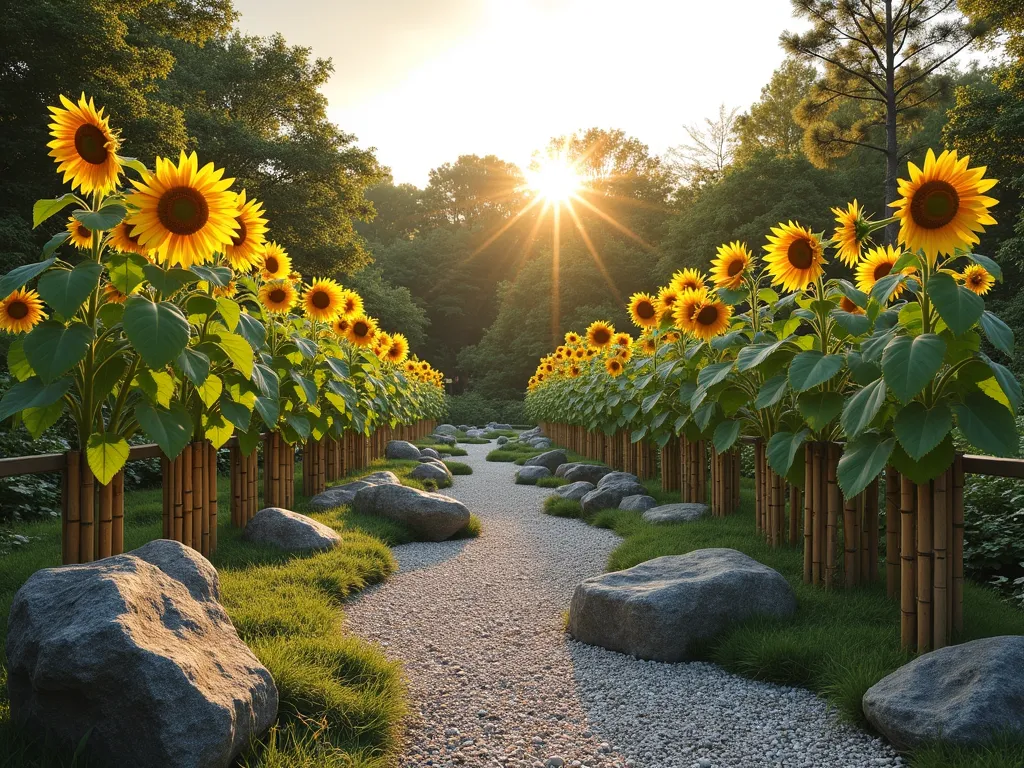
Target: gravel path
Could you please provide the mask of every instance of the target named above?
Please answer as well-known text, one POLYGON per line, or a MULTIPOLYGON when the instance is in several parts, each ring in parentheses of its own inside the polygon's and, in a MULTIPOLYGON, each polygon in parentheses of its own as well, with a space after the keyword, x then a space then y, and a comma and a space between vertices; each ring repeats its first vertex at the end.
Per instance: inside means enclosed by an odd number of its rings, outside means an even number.
POLYGON ((465 445, 474 475, 458 477, 445 493, 463 501, 483 522, 483 535, 477 540, 402 545, 394 549, 401 571, 383 584, 361 594, 346 607, 348 630, 380 644, 406 667, 412 711, 400 767, 435 766, 646 768, 850 767, 902 765, 892 750, 879 740, 833 721, 822 701, 808 692, 736 678, 710 663, 670 664, 643 661, 569 640, 564 631, 564 613, 577 582, 604 571, 608 555, 620 540, 615 534, 574 521, 546 516, 539 510, 550 490, 512 484, 514 465, 484 461, 492 445, 465 445))

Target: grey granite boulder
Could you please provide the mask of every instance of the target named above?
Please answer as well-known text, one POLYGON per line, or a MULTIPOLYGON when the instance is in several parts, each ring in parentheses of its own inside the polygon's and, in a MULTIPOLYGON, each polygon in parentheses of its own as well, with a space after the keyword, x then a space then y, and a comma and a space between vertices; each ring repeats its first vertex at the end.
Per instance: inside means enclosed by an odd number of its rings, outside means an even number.
POLYGON ((581 501, 585 495, 594 490, 594 484, 584 481, 579 481, 574 483, 568 484, 554 489, 555 494, 567 499, 577 501, 581 501))
POLYGON ((636 495, 647 495, 646 487, 637 483, 622 480, 618 483, 603 487, 599 484, 581 499, 582 510, 585 515, 605 509, 613 509, 618 508, 624 498, 636 495))
POLYGON ((430 458, 440 460, 441 456, 435 449, 429 448, 420 449, 420 454, 419 458, 422 460, 424 458, 430 458))
POLYGON ((918 657, 870 687, 862 698, 862 709, 869 722, 900 750, 908 750, 938 740, 964 746, 983 744, 998 733, 1018 738, 1024 737, 1024 635, 985 638, 936 650, 918 657))
POLYGON ((523 466, 518 469, 515 475, 515 484, 535 485, 538 480, 545 477, 549 477, 553 474, 547 467, 539 466, 523 466))
POLYGON ((418 460, 420 457, 420 449, 408 441, 393 440, 388 442, 385 448, 385 458, 392 460, 418 460))
POLYGON ((562 476, 570 482, 583 481, 590 482, 596 484, 606 475, 612 472, 609 467, 602 465, 580 463, 565 472, 562 476))
POLYGON ((508 443, 510 439, 506 436, 502 435, 497 438, 497 444, 500 445, 504 445, 508 443))
POLYGON ((449 470, 440 461, 432 460, 428 460, 420 464, 409 473, 410 478, 421 481, 432 481, 439 487, 446 487, 452 483, 452 476, 449 470))
POLYGON ((86 564, 38 570, 16 593, 10 611, 6 648, 11 721, 16 729, 69 752, 85 739, 90 763, 114 766, 174 766, 178 768, 228 768, 239 753, 276 721, 279 693, 270 674, 238 636, 222 606, 212 597, 216 592, 211 565, 176 542, 154 542, 142 553, 158 565, 129 553, 86 564), (182 562, 174 563, 176 550, 182 562))
POLYGON ((552 475, 561 464, 566 463, 567 459, 565 451, 560 449, 549 451, 528 459, 524 462, 524 466, 535 467, 546 467, 552 475))
POLYGON ((511 425, 503 423, 495 423, 490 425, 489 424, 489 428, 494 430, 501 431, 508 431, 512 430, 511 425))
POLYGON ((272 507, 260 510, 249 521, 243 531, 243 539, 257 543, 271 545, 290 552, 305 552, 331 549, 341 541, 340 535, 331 528, 303 515, 284 509, 272 507))
POLYGON ((639 479, 635 474, 618 471, 611 471, 602 476, 596 483, 597 488, 602 488, 610 485, 628 482, 639 484, 639 479))
POLYGON ((532 448, 536 449, 545 450, 550 448, 554 445, 551 440, 545 437, 538 437, 526 441, 532 448))
POLYGON ((311 499, 308 505, 309 511, 316 512, 324 511, 352 503, 357 492, 363 488, 383 484, 400 485, 400 481, 396 475, 389 471, 380 471, 363 477, 358 480, 342 485, 329 487, 311 499))
POLYGON ((564 477, 565 473, 577 466, 581 464, 578 462, 567 462, 558 466, 554 473, 556 477, 564 477))
POLYGON ((604 574, 586 580, 576 587, 570 606, 568 631, 579 641, 649 660, 676 662, 692 659, 704 643, 732 625, 754 617, 789 618, 796 612, 796 598, 787 580, 776 571, 734 549, 701 549, 684 555, 657 557, 626 570, 604 574))
POLYGON ((462 424, 457 427, 457 431, 468 432, 468 430, 476 428, 469 425, 462 424))
POLYGON ((220 601, 219 575, 215 567, 195 549, 170 539, 158 539, 150 542, 128 553, 157 567, 172 578, 182 583, 197 601, 220 601))
POLYGON ((459 501, 440 494, 426 492, 402 485, 378 485, 362 489, 357 493, 353 502, 353 510, 357 513, 380 516, 406 525, 425 541, 441 541, 449 538, 469 522, 470 514, 468 508, 459 501))
POLYGON ((438 444, 453 446, 457 445, 457 440, 455 437, 447 435, 431 435, 429 439, 438 444))
POLYGON ((710 506, 700 503, 673 503, 668 505, 654 506, 646 510, 643 515, 643 519, 647 522, 657 524, 663 523, 688 522, 698 519, 710 513, 710 506))
POLYGON ((459 430, 456 426, 449 424, 441 424, 434 429, 434 433, 438 435, 449 436, 455 436, 459 430))
POLYGON ((469 438, 477 438, 475 439, 483 438, 487 435, 485 430, 474 428, 466 431, 466 436, 469 438))
POLYGON ((624 497, 617 508, 624 510, 644 512, 650 509, 657 506, 657 502, 652 496, 641 494, 624 497))

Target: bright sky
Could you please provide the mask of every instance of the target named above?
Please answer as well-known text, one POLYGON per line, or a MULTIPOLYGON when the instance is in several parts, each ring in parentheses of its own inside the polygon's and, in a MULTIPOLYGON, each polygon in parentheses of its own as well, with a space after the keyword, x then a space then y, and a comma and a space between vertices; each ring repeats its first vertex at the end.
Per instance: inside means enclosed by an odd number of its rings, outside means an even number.
POLYGON ((264 35, 280 31, 289 43, 310 46, 316 56, 333 58, 335 74, 325 90, 331 119, 358 137, 360 145, 376 147, 379 160, 391 167, 396 181, 425 185, 430 169, 464 154, 493 154, 526 168, 533 151, 546 145, 549 137, 591 127, 620 128, 660 153, 684 140, 683 126, 716 114, 719 103, 747 108, 783 58, 777 37, 784 29, 804 26, 792 19, 788 0, 414 0, 235 0, 243 32, 264 35))

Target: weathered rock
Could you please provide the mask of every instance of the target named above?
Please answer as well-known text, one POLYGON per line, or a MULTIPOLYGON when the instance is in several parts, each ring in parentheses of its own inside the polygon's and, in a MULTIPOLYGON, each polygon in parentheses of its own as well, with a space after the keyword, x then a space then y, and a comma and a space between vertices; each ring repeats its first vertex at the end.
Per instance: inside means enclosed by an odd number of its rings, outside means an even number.
POLYGON ((426 458, 430 458, 440 460, 441 458, 440 454, 434 449, 430 448, 424 448, 420 450, 420 459, 426 458))
POLYGON ((524 431, 519 434, 519 439, 523 441, 528 441, 531 439, 541 436, 543 433, 540 427, 535 427, 524 431))
POLYGON ((630 496, 647 494, 647 489, 642 485, 623 480, 621 482, 603 487, 599 484, 581 499, 582 510, 586 515, 604 509, 613 509, 618 508, 622 500, 630 496))
POLYGON ((635 474, 618 471, 613 471, 602 476, 596 485, 599 489, 614 484, 620 484, 626 481, 631 482, 635 484, 639 484, 639 479, 635 474))
POLYGON ((481 429, 474 428, 466 431, 466 436, 469 438, 484 438, 486 435, 486 431, 481 429))
POLYGON ((447 539, 467 524, 470 518, 469 510, 461 502, 440 494, 424 492, 414 488, 398 485, 378 485, 362 489, 356 494, 352 508, 358 513, 381 516, 405 524, 424 540, 439 541, 447 539))
POLYGON ((700 518, 710 513, 710 506, 700 503, 674 503, 666 505, 654 506, 644 512, 643 517, 646 522, 657 524, 662 523, 689 522, 700 518))
POLYGON ((554 473, 556 477, 564 477, 565 473, 575 467, 580 465, 580 462, 567 462, 558 466, 554 473))
POLYGON ((317 512, 324 511, 352 503, 357 492, 363 488, 383 484, 400 485, 400 481, 396 475, 389 471, 381 471, 363 477, 358 480, 342 485, 329 487, 311 499, 308 505, 310 511, 317 512))
POLYGON ((457 431, 467 432, 469 430, 474 428, 474 427, 467 425, 464 424, 457 427, 457 431))
POLYGON ((271 507, 260 510, 249 520, 243 532, 243 539, 257 543, 271 545, 287 551, 302 552, 324 550, 334 548, 341 540, 340 535, 332 529, 306 516, 284 509, 271 507))
POLYGON ((455 436, 459 430, 456 426, 449 424, 442 424, 435 427, 434 433, 438 435, 451 436, 455 436))
POLYGON ((1024 736, 1024 635, 985 638, 936 650, 918 657, 870 687, 862 698, 862 708, 869 722, 900 750, 907 750, 937 740, 965 746, 982 744, 999 733, 1020 737, 1024 736))
POLYGON ((734 624, 756 616, 783 618, 791 617, 796 609, 796 598, 790 585, 781 574, 740 552, 730 549, 702 549, 683 555, 658 557, 623 571, 609 573, 587 579, 576 588, 570 606, 569 631, 577 640, 644 659, 671 662, 690 660, 703 643, 734 624))
POLYGON ((580 463, 563 474, 563 477, 570 482, 585 481, 597 484, 606 475, 612 472, 611 468, 601 465, 580 463))
POLYGON ((128 553, 155 566, 172 578, 184 584, 194 598, 200 601, 220 601, 219 575, 215 567, 195 549, 170 539, 158 539, 150 542, 128 553))
POLYGON ((446 487, 452 483, 452 476, 450 472, 441 462, 433 460, 427 460, 417 466, 409 473, 409 477, 416 480, 425 481, 432 481, 439 487, 446 487))
POLYGON ((208 569, 179 544, 180 563, 173 563, 174 542, 155 542, 142 553, 159 562, 159 566, 130 553, 87 564, 39 570, 18 590, 11 607, 6 647, 13 726, 39 734, 47 744, 73 750, 88 733, 87 752, 99 763, 114 766, 172 766, 183 768, 227 768, 237 755, 276 720, 279 694, 269 673, 239 638, 222 606, 215 599, 196 599, 195 594, 216 593, 208 569))
POLYGON ((546 449, 551 448, 553 444, 550 439, 543 437, 538 437, 527 441, 530 446, 535 449, 546 449))
POLYGON ((641 494, 624 497, 619 505, 619 509, 624 510, 644 512, 657 506, 657 502, 652 496, 641 494))
POLYGON ((498 431, 511 431, 512 429, 511 425, 506 423, 495 423, 491 428, 498 431))
POLYGON ((535 467, 546 467, 552 475, 561 464, 566 463, 567 459, 565 451, 560 449, 556 449, 533 457, 524 462, 524 466, 535 467))
POLYGON ((557 488, 553 491, 561 497, 577 501, 580 501, 585 495, 594 490, 594 484, 584 481, 579 481, 574 483, 568 484, 557 488))
POLYGON ((436 434, 429 437, 434 443, 451 446, 457 445, 457 440, 455 437, 446 435, 438 435, 436 434))
POLYGON ((385 458, 393 460, 418 460, 420 457, 420 448, 407 441, 394 440, 388 442, 385 449, 385 458))
POLYGON ((497 444, 500 445, 504 445, 508 443, 510 439, 506 436, 502 435, 497 438, 497 444))
POLYGON ((515 484, 535 485, 538 480, 552 475, 551 471, 546 467, 540 466, 522 466, 517 471, 515 475, 515 484))

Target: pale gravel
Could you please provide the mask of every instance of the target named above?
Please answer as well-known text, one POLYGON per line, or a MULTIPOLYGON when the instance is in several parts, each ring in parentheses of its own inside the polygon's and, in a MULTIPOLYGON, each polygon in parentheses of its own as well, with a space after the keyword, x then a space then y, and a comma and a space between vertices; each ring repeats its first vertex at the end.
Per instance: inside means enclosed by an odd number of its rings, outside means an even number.
POLYGON ((895 752, 881 740, 837 722, 822 700, 806 691, 741 679, 707 663, 671 664, 647 662, 570 640, 564 630, 564 615, 575 586, 584 578, 604 572, 608 556, 621 540, 613 533, 575 521, 543 515, 540 507, 551 490, 512 484, 516 465, 484 461, 493 445, 465 445, 474 474, 455 478, 454 486, 442 492, 464 502, 483 522, 480 539, 395 546, 400 572, 347 604, 347 629, 384 647, 387 654, 405 665, 411 709, 400 766, 507 766, 511 768, 626 768, 753 768, 901 766, 895 752))

